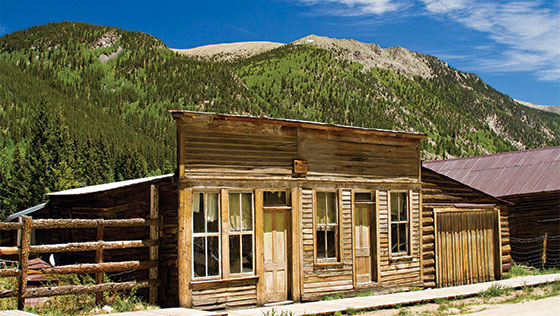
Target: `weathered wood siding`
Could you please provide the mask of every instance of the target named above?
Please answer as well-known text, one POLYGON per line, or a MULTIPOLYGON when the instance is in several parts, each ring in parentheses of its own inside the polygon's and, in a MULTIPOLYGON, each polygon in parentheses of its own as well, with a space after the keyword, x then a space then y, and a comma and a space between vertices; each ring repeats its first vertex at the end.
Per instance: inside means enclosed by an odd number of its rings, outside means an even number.
POLYGON ((307 160, 309 169, 307 179, 327 179, 342 178, 356 181, 360 179, 379 180, 386 182, 417 182, 419 177, 419 140, 399 137, 384 137, 308 129, 256 123, 186 119, 178 125, 183 134, 182 154, 185 174, 191 177, 202 176, 247 176, 261 178, 273 176, 290 178, 292 174, 292 163, 294 159, 307 160))
POLYGON ((409 238, 410 246, 410 251, 409 255, 401 257, 391 257, 390 253, 389 226, 389 190, 380 190, 378 194, 379 198, 379 225, 381 273, 380 283, 384 285, 399 286, 415 286, 420 285, 421 280, 420 253, 420 228, 420 195, 418 191, 412 191, 411 197, 410 224, 410 228, 411 238, 409 238))
POLYGON ((184 158, 185 172, 191 175, 200 174, 225 176, 229 174, 257 174, 262 177, 274 175, 292 175, 292 160, 297 158, 297 134, 295 128, 287 128, 277 125, 259 125, 248 123, 234 123, 223 121, 217 121, 210 123, 191 122, 183 124, 184 140, 184 158))
POLYGON ((362 179, 380 179, 384 181, 417 182, 419 175, 419 166, 420 160, 418 148, 419 144, 409 140, 344 134, 333 132, 310 130, 301 130, 299 134, 301 159, 307 159, 309 166, 308 177, 314 177, 335 176, 351 178, 355 181, 362 179))
POLYGON ((352 222, 351 218, 352 214, 351 190, 342 190, 342 221, 341 225, 343 242, 340 263, 315 265, 314 250, 315 244, 313 228, 313 190, 305 187, 302 191, 302 223, 303 229, 302 233, 303 255, 303 277, 302 300, 312 300, 321 298, 321 296, 342 291, 353 290, 352 277, 352 222))
POLYGON ((193 290, 192 295, 192 304, 194 309, 209 310, 217 310, 231 308, 239 308, 255 306, 257 303, 257 293, 256 284, 250 285, 230 286, 214 289, 193 290))
POLYGON ((508 208, 510 231, 512 237, 521 238, 540 237, 546 233, 551 236, 556 236, 560 235, 560 191, 549 191, 551 192, 536 193, 505 197, 505 199, 516 204, 508 208))

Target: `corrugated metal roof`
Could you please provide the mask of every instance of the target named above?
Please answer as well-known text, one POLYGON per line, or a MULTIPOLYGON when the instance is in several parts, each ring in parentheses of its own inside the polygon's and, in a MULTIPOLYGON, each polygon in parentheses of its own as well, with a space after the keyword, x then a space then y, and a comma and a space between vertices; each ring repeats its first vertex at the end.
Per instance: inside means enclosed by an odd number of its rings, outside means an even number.
POLYGON ((72 189, 63 191, 55 192, 47 194, 49 196, 56 196, 77 195, 101 192, 128 186, 162 179, 167 178, 173 177, 173 174, 168 174, 166 175, 156 176, 144 178, 128 180, 109 183, 72 189))
POLYGON ((3 221, 8 222, 13 221, 19 217, 27 215, 39 210, 45 207, 48 202, 46 202, 21 211, 10 215, 3 221))
POLYGON ((560 190, 560 146, 530 150, 511 152, 489 155, 428 162, 424 162, 422 166, 437 172, 496 197, 560 190))

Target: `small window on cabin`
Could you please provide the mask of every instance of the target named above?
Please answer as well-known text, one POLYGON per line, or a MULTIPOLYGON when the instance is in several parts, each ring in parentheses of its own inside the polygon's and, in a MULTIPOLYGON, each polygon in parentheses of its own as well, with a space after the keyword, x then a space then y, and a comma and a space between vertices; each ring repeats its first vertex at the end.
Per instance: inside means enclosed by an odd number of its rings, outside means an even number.
POLYGON ((195 192, 193 195, 193 274, 195 278, 211 277, 220 275, 220 252, 219 197, 218 193, 209 193, 195 192))
POLYGON ((281 206, 285 206, 289 205, 288 200, 288 196, 286 191, 264 191, 263 194, 263 206, 268 207, 281 206))
POLYGON ((356 192, 355 195, 355 201, 358 202, 370 202, 373 200, 371 192, 356 192))
POLYGON ((254 245, 253 215, 254 211, 253 204, 253 193, 229 193, 229 244, 230 270, 230 274, 251 273, 254 271, 253 259, 254 245))
POLYGON ((339 237, 338 212, 337 201, 335 192, 316 192, 316 252, 318 260, 325 259, 338 259, 339 246, 337 241, 339 237))
POLYGON ((409 251, 409 213, 408 192, 391 192, 390 197, 391 197, 390 206, 391 236, 391 254, 407 254, 409 251))

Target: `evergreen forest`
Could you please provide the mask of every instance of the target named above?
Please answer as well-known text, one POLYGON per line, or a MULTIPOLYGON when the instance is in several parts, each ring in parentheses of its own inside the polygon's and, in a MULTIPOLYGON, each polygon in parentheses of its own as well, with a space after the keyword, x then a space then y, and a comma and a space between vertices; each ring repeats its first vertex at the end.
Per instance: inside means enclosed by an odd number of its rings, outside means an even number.
POLYGON ((0 220, 13 213, 43 202, 46 193, 84 186, 162 174, 173 173, 175 166, 175 125, 167 110, 172 109, 203 111, 316 121, 354 126, 422 132, 429 136, 423 144, 423 159, 440 159, 560 145, 560 115, 523 106, 484 83, 477 75, 459 72, 431 55, 426 57, 435 76, 428 79, 379 68, 365 69, 362 64, 339 58, 339 52, 310 45, 287 45, 247 58, 224 61, 215 61, 180 55, 167 48, 165 44, 151 35, 112 27, 70 22, 62 22, 33 27, 5 35, 0 40, 0 220))

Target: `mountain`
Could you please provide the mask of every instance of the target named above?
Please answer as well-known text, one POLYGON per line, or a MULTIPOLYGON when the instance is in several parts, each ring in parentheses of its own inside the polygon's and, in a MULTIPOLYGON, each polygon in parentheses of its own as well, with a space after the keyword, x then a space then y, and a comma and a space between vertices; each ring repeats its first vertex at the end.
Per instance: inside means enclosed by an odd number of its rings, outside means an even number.
POLYGON ((382 49, 378 45, 314 36, 310 36, 289 44, 223 45, 197 50, 209 52, 206 57, 182 55, 151 35, 112 27, 69 22, 36 26, 0 37, 0 191, 0 218, 41 202, 45 193, 74 187, 172 172, 175 164, 175 128, 167 109, 180 109, 256 115, 427 133, 430 137, 424 142, 423 158, 428 159, 465 156, 555 145, 560 145, 560 115, 523 106, 484 83, 478 76, 459 71, 434 57, 397 47, 382 49))
POLYGON ((555 113, 560 115, 560 106, 552 105, 537 105, 529 102, 518 100, 514 100, 518 103, 525 106, 543 111, 545 111, 555 113))

